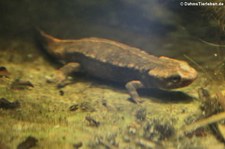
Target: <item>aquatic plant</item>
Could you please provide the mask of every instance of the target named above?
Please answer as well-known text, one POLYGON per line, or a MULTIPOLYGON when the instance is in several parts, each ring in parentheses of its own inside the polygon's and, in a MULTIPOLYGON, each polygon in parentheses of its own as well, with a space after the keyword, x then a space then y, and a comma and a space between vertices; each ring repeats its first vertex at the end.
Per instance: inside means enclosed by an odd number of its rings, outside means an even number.
MULTIPOLYGON (((225 30, 225 6, 224 8, 225 3, 225 2, 224 2, 220 0, 215 0, 212 2, 219 3, 223 3, 223 6, 217 6, 205 7, 206 15, 211 19, 215 20, 215 21, 220 29, 224 32, 225 30)), ((204 1, 207 2, 211 2, 208 0, 204 0, 203 3, 204 1)))

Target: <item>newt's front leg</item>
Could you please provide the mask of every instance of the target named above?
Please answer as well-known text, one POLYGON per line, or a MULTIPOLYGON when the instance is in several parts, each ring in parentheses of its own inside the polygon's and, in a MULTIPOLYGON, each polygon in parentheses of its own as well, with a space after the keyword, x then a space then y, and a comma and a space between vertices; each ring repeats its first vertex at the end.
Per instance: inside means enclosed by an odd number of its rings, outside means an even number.
POLYGON ((130 94, 132 101, 136 103, 140 103, 144 101, 142 100, 140 100, 140 98, 137 92, 138 87, 139 88, 143 88, 144 86, 141 82, 137 80, 132 80, 134 81, 131 81, 127 83, 126 84, 125 86, 128 91, 129 95, 130 94))
POLYGON ((66 78, 73 73, 81 71, 80 70, 80 64, 75 62, 71 62, 66 64, 65 65, 58 70, 57 69, 56 75, 56 79, 58 83, 57 87, 59 88, 63 87, 71 82, 66 78))

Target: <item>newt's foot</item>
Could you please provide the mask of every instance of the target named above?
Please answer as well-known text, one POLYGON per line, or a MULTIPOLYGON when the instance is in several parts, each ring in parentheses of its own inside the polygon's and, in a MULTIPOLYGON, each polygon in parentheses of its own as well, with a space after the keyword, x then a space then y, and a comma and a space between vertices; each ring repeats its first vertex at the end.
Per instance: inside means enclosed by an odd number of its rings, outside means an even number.
POLYGON ((131 97, 131 99, 130 97, 131 101, 137 104, 142 103, 143 101, 142 99, 141 101, 137 92, 138 87, 139 88, 142 88, 144 86, 141 82, 137 80, 133 80, 133 81, 128 82, 125 86, 127 90, 131 97))
POLYGON ((129 98, 128 99, 128 100, 136 104, 140 104, 144 102, 144 100, 138 99, 134 99, 131 97, 129 98))
POLYGON ((57 88, 61 88, 64 87, 69 84, 73 83, 72 79, 69 77, 72 73, 77 72, 81 71, 80 70, 80 64, 75 62, 71 62, 66 64, 58 70, 57 71, 56 75, 57 85, 58 83, 57 88))
POLYGON ((68 85, 74 83, 71 81, 73 80, 67 79, 62 81, 58 83, 57 84, 57 88, 59 88, 59 89, 64 87, 68 85))
POLYGON ((69 84, 73 83, 73 81, 71 77, 69 76, 65 76, 64 73, 60 72, 62 71, 57 70, 54 74, 54 75, 46 77, 47 81, 46 79, 47 83, 51 83, 56 84, 57 89, 58 88, 62 88, 69 84))
POLYGON ((57 85, 57 88, 62 88, 69 84, 70 84, 70 80, 68 78, 62 71, 58 70, 57 71, 55 74, 54 79, 57 85))

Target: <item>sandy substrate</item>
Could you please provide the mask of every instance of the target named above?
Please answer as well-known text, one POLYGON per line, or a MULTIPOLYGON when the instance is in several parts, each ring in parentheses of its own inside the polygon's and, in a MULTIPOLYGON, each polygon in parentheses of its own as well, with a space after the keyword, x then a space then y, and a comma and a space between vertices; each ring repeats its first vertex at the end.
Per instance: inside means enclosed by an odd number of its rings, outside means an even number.
MULTIPOLYGON (((30 136, 33 138, 27 143, 35 148, 56 148, 88 148, 127 148, 131 149, 140 148, 175 148, 179 149, 200 148, 224 148, 224 144, 216 139, 209 127, 205 128, 202 135, 185 136, 180 137, 175 134, 181 127, 198 119, 202 113, 199 107, 201 103, 198 97, 197 90, 201 87, 207 87, 212 93, 224 88, 216 82, 213 83, 208 80, 206 74, 197 68, 199 71, 199 78, 191 85, 185 88, 172 91, 149 90, 140 96, 146 101, 140 105, 136 105, 128 100, 129 96, 123 86, 119 86, 104 82, 102 82, 86 77, 74 76, 75 83, 67 86, 61 89, 57 89, 55 83, 50 83, 47 81, 55 73, 56 67, 35 45, 33 41, 19 39, 9 40, 1 39, 0 65, 6 67, 10 74, 9 78, 0 78, 0 98, 4 98, 11 102, 18 101, 20 106, 12 109, 8 109, 0 108, 0 148, 17 148, 19 145, 25 147, 27 144, 20 144, 30 136), (33 86, 27 85, 23 88, 13 88, 12 84, 17 79, 30 82, 33 86), (216 88, 213 84, 217 84, 216 88)), ((207 54, 203 51, 212 48, 198 42, 181 38, 179 43, 176 43, 177 38, 177 34, 171 34, 169 38, 161 39, 165 43, 155 49, 155 55, 164 55, 184 59, 183 55, 187 55, 198 62, 201 66, 208 66, 208 70, 212 70, 215 63, 222 62, 219 60, 209 64, 208 62, 216 59, 213 55, 214 51, 208 50, 207 54), (176 50, 171 52, 171 48, 176 50), (187 50, 189 49, 198 49, 196 50, 187 50), (197 56, 202 54, 202 57, 197 56), (161 52, 159 48, 163 49, 161 52)), ((141 42, 150 44, 146 37, 140 36, 141 42)))

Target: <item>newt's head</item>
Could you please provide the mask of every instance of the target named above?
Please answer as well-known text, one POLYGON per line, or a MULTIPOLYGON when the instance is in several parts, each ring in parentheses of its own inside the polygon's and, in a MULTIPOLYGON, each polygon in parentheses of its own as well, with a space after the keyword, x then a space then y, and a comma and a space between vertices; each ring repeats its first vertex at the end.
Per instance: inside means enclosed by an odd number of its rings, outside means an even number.
POLYGON ((148 74, 149 75, 154 78, 153 81, 153 83, 156 87, 164 89, 172 89, 177 88, 184 87, 192 83, 197 77, 197 71, 188 64, 187 62, 170 58, 161 56, 159 59, 162 63, 164 65, 161 67, 157 67, 149 71, 148 74))

